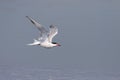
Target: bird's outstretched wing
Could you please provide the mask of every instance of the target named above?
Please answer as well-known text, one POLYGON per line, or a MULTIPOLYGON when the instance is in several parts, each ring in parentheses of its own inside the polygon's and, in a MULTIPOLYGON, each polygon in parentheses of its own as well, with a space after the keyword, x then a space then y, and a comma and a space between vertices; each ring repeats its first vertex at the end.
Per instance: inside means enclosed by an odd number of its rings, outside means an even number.
POLYGON ((58 30, 57 27, 53 26, 55 25, 50 25, 50 31, 48 37, 49 42, 52 42, 53 37, 58 34, 58 30))
POLYGON ((41 33, 47 33, 47 30, 40 24, 30 17, 28 16, 26 16, 35 26, 39 29, 41 33))
POLYGON ((42 41, 42 42, 46 40, 48 36, 48 31, 40 24, 30 17, 28 16, 26 16, 38 29, 40 32, 40 38, 39 36, 38 40, 42 41))

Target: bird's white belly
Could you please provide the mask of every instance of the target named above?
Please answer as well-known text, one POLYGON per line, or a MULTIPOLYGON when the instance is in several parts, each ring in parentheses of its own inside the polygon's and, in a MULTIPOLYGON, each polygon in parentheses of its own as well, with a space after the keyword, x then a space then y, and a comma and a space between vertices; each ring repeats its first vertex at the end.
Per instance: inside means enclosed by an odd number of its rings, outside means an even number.
POLYGON ((44 42, 40 44, 41 46, 49 48, 49 47, 53 47, 50 43, 46 42, 44 42))

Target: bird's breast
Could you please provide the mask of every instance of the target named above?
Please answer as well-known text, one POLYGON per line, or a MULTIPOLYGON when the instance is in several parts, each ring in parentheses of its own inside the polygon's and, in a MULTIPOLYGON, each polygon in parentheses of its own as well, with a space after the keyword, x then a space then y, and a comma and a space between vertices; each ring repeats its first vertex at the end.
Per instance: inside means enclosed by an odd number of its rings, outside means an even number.
POLYGON ((44 42, 40 44, 41 46, 46 47, 54 47, 50 44, 52 43, 46 42, 44 42))

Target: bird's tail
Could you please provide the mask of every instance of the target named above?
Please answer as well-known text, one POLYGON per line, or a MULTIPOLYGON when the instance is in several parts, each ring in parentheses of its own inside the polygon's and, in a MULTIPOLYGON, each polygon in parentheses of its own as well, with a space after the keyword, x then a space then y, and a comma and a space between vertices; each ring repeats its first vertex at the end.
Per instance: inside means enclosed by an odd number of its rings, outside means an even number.
POLYGON ((31 46, 40 45, 40 41, 39 41, 35 39, 34 38, 34 42, 29 44, 26 44, 31 46))

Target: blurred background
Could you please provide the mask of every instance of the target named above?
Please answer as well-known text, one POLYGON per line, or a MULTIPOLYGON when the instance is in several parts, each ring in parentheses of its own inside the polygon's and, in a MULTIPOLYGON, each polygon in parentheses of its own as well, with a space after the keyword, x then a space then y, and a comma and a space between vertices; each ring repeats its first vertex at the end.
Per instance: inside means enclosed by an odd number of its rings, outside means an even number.
POLYGON ((82 70, 89 70, 110 71, 119 72, 120 70, 120 15, 120 0, 0 0, 0 65, 32 65, 36 66, 53 67, 58 66, 62 68, 66 67, 69 68, 78 68, 82 70), (33 39, 38 37, 39 36, 39 32, 34 26, 25 16, 29 16, 41 23, 44 27, 45 26, 47 30, 51 24, 56 24, 59 29, 59 34, 52 40, 59 43, 63 46, 59 47, 56 47, 51 49, 47 49, 37 46, 27 46, 26 44, 33 42, 33 39))

